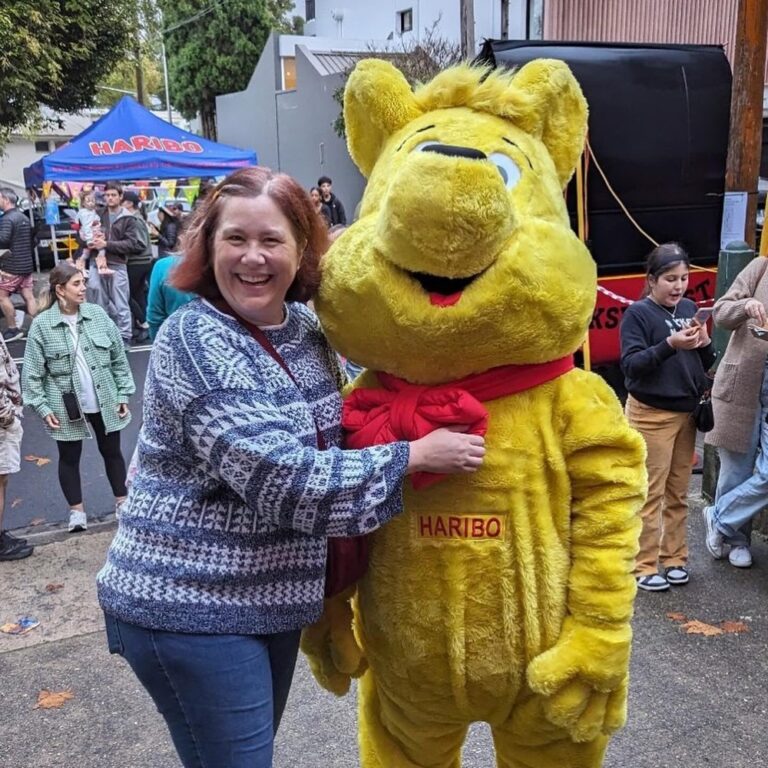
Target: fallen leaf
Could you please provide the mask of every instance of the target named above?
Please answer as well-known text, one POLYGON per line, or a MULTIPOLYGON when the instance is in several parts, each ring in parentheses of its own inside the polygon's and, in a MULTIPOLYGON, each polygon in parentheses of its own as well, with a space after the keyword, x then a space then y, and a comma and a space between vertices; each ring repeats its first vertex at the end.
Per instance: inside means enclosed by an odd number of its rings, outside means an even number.
POLYGON ((41 517, 36 517, 31 520, 29 524, 31 526, 38 526, 46 522, 46 519, 41 517))
POLYGON ((46 585, 45 590, 46 592, 53 593, 57 592, 63 589, 64 585, 59 583, 50 583, 46 585))
POLYGON ((19 504, 23 503, 21 498, 15 498, 11 503, 11 508, 16 508, 19 504))
POLYGON ((24 457, 25 461, 34 462, 39 467, 44 466, 52 461, 50 458, 38 456, 30 454, 24 457))
POLYGON ((723 621, 720 626, 724 633, 742 633, 751 631, 748 625, 741 621, 723 621))
POLYGON ((688 634, 700 634, 706 636, 715 636, 724 634, 724 630, 719 627, 697 620, 690 620, 680 626, 688 634))
POLYGON ((666 617, 673 621, 683 622, 687 621, 687 617, 683 613, 677 612, 667 612, 666 617))
POLYGON ((41 690, 38 695, 37 703, 34 707, 35 709, 40 708, 44 709, 61 708, 66 701, 74 698, 74 694, 68 690, 55 692, 55 691, 41 690))

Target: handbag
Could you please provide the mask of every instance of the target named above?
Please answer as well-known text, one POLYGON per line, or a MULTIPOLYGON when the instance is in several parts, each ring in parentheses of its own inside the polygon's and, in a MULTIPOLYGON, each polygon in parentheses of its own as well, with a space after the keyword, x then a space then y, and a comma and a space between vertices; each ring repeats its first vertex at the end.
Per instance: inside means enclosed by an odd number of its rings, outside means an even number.
POLYGON ((713 408, 711 397, 711 391, 707 390, 701 397, 698 403, 691 414, 698 430, 703 433, 710 432, 715 426, 713 408))
MULTIPOLYGON (((369 544, 367 534, 353 537, 327 537, 327 552, 325 586, 325 598, 333 597, 355 584, 367 571, 369 559, 369 544)), ((246 327, 252 336, 281 367, 293 382, 298 386, 295 378, 282 357, 259 327, 238 317, 239 322, 246 327)), ((319 427, 315 420, 318 450, 325 450, 327 445, 319 427)))
POLYGON ((78 397, 74 390, 74 380, 73 376, 80 339, 80 334, 78 333, 77 339, 72 356, 72 364, 70 369, 69 376, 71 391, 65 392, 60 390, 63 404, 68 420, 73 423, 84 421, 84 415, 82 411, 78 397))

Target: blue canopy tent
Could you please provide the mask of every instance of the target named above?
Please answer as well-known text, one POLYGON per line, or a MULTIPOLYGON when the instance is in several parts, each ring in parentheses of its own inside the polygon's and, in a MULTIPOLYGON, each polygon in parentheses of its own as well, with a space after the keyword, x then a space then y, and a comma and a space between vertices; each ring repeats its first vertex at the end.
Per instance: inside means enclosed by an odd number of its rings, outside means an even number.
POLYGON ((26 187, 40 186, 43 181, 88 181, 165 179, 187 177, 207 177, 225 175, 239 168, 256 165, 257 157, 254 151, 240 149, 208 140, 178 128, 154 115, 129 96, 125 96, 105 115, 65 145, 23 170, 26 187))

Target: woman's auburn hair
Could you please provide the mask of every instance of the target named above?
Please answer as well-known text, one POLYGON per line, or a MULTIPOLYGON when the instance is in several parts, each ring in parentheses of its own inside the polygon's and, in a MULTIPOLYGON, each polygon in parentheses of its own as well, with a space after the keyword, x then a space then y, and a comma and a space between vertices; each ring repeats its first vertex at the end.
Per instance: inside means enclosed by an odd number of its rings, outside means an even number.
POLYGON ((224 201, 234 198, 255 198, 265 194, 272 199, 289 222, 298 245, 305 244, 298 271, 286 295, 286 300, 305 302, 312 298, 318 288, 320 279, 319 262, 329 245, 327 228, 315 210, 308 194, 296 180, 286 174, 276 173, 265 167, 250 167, 233 172, 212 189, 188 217, 182 237, 182 260, 174 270, 170 282, 177 289, 211 299, 220 299, 221 293, 216 282, 213 268, 214 240, 219 224, 224 201))

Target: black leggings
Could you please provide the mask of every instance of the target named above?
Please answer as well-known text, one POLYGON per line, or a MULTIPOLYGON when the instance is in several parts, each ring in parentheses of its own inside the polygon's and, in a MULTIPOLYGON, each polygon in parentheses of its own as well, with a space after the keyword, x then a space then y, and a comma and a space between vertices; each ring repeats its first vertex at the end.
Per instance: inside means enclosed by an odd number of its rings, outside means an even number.
MULTIPOLYGON (((99 452, 103 458, 108 479, 115 498, 127 496, 126 482, 126 469, 120 446, 120 430, 106 434, 103 420, 100 413, 89 413, 84 415, 92 426, 99 452)), ((83 503, 79 468, 83 440, 74 441, 56 441, 59 453, 58 475, 61 488, 70 507, 83 503)))
POLYGON ((135 322, 146 323, 147 292, 148 290, 148 281, 152 270, 153 264, 149 263, 132 264, 128 263, 127 269, 129 281, 130 299, 130 306, 135 322))

